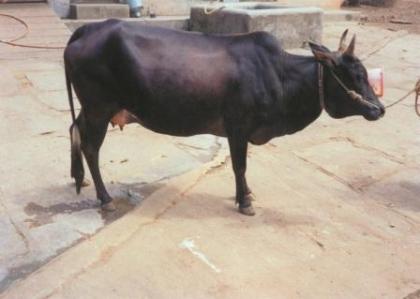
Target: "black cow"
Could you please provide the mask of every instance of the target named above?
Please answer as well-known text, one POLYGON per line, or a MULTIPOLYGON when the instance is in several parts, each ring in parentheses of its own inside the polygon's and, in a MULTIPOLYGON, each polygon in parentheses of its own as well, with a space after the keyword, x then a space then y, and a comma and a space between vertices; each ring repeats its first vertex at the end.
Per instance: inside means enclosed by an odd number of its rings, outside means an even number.
POLYGON ((83 26, 74 32, 64 53, 66 78, 73 120, 70 128, 72 149, 71 175, 76 179, 76 192, 80 192, 84 174, 81 152, 85 156, 96 188, 97 196, 105 209, 113 209, 112 199, 106 190, 100 174, 98 163, 99 150, 104 139, 109 121, 122 125, 134 121, 155 132, 177 136, 190 136, 198 134, 212 134, 228 138, 236 184, 236 198, 241 214, 254 215, 251 201, 253 196, 245 178, 247 149, 248 142, 260 145, 275 137, 294 133, 304 128, 319 117, 324 108, 331 117, 338 118, 359 114, 370 120, 375 120, 384 115, 384 107, 378 100, 368 82, 366 70, 358 58, 354 56, 355 36, 348 47, 344 47, 345 32, 342 37, 338 51, 332 52, 323 46, 309 43, 315 57, 292 55, 281 49, 277 40, 267 32, 233 35, 213 35, 179 31, 147 26, 115 20, 83 26), (79 116, 75 118, 71 89, 72 84, 82 107, 79 116))

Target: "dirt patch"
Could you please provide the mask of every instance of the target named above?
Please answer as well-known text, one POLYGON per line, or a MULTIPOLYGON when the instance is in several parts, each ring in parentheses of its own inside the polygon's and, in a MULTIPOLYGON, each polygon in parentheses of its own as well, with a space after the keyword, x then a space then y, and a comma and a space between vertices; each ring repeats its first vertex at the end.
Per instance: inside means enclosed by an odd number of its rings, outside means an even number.
POLYGON ((379 7, 362 5, 362 6, 356 8, 352 8, 352 10, 356 10, 361 12, 361 23, 367 23, 394 31, 401 30, 407 30, 408 32, 420 34, 420 0, 396 0, 394 5, 391 7, 379 7))

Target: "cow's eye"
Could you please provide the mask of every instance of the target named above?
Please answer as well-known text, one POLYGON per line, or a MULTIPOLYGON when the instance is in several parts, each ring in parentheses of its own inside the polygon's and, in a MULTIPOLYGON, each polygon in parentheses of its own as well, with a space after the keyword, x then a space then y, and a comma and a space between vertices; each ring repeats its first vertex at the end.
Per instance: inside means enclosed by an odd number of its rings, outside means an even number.
POLYGON ((361 82, 363 78, 362 77, 360 74, 356 74, 356 81, 360 82, 360 80, 361 82))

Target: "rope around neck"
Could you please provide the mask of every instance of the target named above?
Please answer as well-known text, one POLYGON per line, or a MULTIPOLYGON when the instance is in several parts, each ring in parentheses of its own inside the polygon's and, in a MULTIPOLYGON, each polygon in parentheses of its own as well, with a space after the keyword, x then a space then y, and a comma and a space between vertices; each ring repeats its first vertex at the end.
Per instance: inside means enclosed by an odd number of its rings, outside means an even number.
POLYGON ((319 95, 321 110, 325 110, 325 96, 324 92, 323 75, 323 68, 321 64, 322 63, 318 63, 318 83, 319 95))

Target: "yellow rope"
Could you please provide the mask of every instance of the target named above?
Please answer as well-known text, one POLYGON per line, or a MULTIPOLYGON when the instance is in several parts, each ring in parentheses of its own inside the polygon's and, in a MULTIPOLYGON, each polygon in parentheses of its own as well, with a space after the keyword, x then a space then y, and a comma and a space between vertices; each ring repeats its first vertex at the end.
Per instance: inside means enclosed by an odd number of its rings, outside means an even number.
POLYGON ((420 94, 420 78, 416 83, 414 88, 407 92, 404 96, 392 103, 386 106, 385 108, 389 108, 401 102, 414 92, 416 93, 415 104, 415 110, 418 116, 420 116, 420 108, 418 103, 420 94))
POLYGON ((6 14, 0 14, 0 16, 10 18, 18 22, 24 26, 25 30, 25 32, 17 37, 7 41, 8 40, 1 40, 0 38, 0 43, 6 44, 8 45, 22 47, 27 48, 48 49, 63 49, 66 47, 60 46, 55 47, 53 46, 45 46, 31 45, 16 43, 14 42, 25 37, 26 37, 29 32, 29 27, 27 23, 23 20, 19 18, 12 15, 6 14))

